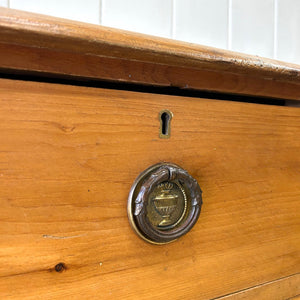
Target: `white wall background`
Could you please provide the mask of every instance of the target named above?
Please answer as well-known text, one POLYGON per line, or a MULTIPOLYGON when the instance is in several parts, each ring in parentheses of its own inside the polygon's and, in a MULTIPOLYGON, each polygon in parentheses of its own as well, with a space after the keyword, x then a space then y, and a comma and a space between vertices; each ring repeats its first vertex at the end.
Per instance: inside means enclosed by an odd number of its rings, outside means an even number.
POLYGON ((300 0, 0 0, 0 6, 23 10, 112 27, 190 42, 262 56, 300 64, 300 0))

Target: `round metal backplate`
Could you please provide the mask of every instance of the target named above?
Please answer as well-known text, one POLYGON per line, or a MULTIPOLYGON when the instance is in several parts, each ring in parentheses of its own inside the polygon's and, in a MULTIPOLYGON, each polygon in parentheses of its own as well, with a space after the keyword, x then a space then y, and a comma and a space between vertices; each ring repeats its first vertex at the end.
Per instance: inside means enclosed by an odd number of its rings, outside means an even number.
POLYGON ((199 216, 202 203, 202 192, 196 180, 193 178, 184 170, 177 165, 170 163, 160 163, 150 167, 140 174, 135 181, 131 189, 128 200, 128 215, 130 223, 135 232, 143 239, 151 243, 158 244, 163 244, 171 242, 188 232, 195 224, 199 216))

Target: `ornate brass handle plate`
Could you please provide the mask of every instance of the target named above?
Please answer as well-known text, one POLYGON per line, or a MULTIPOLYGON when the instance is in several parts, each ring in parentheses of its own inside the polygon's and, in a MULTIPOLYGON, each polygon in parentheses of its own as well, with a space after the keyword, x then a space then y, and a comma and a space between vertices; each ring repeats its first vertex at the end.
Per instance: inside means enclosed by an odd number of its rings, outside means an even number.
POLYGON ((149 242, 157 244, 164 244, 175 240, 189 231, 195 224, 199 216, 202 203, 202 192, 196 180, 184 170, 175 164, 167 163, 160 163, 150 167, 138 176, 131 189, 128 201, 128 215, 131 226, 140 237, 149 242))

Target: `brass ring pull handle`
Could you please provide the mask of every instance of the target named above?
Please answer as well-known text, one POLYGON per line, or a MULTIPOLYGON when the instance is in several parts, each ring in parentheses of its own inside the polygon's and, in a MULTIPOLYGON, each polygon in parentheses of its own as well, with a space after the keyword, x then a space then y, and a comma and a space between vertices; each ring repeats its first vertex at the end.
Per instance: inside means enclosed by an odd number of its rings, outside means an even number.
POLYGON ((129 196, 128 205, 128 214, 131 225, 138 235, 149 242, 159 244, 167 243, 172 241, 187 233, 195 224, 199 216, 202 203, 202 192, 196 180, 184 170, 175 164, 167 163, 161 163, 151 167, 146 170, 138 177, 133 185, 129 196))

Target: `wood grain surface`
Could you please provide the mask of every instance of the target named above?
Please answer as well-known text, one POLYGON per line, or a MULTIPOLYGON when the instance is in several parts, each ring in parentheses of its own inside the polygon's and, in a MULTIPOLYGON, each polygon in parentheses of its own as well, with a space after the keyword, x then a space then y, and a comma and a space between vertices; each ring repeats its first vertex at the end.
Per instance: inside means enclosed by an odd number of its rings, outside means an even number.
POLYGON ((109 28, 25 12, 8 9, 0 7, 0 71, 20 72, 41 74, 48 76, 69 76, 93 79, 106 80, 163 86, 173 86, 185 89, 194 89, 217 92, 300 100, 300 66, 269 59, 208 47, 155 37, 109 28))
POLYGON ((294 275, 263 284, 255 287, 238 292, 224 297, 216 298, 219 300, 264 300, 268 299, 275 300, 286 300, 291 298, 295 299, 297 298, 293 296, 300 294, 300 273, 294 275))
POLYGON ((1 79, 0 87, 0 299, 96 299, 166 299, 207 299, 219 297, 295 274, 300 271, 300 121, 300 110, 296 108, 147 94, 131 92, 1 79), (190 233, 173 243, 162 246, 148 244, 136 236, 130 227, 127 217, 126 207, 129 190, 137 175, 151 165, 162 161, 169 161, 180 165, 197 179, 203 191, 203 207, 199 220, 190 233), (159 111, 167 108, 174 113, 170 139, 159 139, 159 111))

